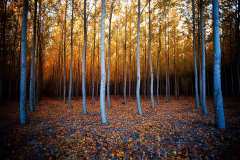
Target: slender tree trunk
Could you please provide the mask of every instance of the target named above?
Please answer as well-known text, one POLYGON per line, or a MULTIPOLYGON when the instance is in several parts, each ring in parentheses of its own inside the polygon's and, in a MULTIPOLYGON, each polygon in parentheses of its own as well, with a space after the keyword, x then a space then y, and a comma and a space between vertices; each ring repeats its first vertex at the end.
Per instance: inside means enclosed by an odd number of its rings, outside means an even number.
POLYGON ((27 25, 28 7, 28 0, 24 0, 23 6, 22 23, 21 43, 21 65, 20 82, 20 97, 19 108, 19 112, 20 124, 24 125, 26 122, 27 117, 26 108, 26 77, 27 79, 26 75, 27 69, 26 70, 27 61, 26 63, 27 45, 27 25))
POLYGON ((129 36, 130 36, 129 47, 129 61, 128 68, 129 66, 128 71, 128 79, 129 77, 128 85, 128 89, 129 99, 131 95, 131 73, 132 75, 131 70, 131 54, 132 48, 130 47, 132 47, 131 43, 132 45, 131 38, 131 31, 132 33, 131 26, 132 28, 131 23, 132 25, 131 20, 132 20, 130 15, 130 22, 129 27, 130 31, 129 36))
POLYGON ((64 48, 63 53, 64 51, 63 59, 63 63, 64 67, 63 72, 63 93, 64 103, 66 103, 66 33, 67 31, 66 26, 67 12, 68 4, 68 0, 66 0, 65 11, 64 26, 64 40, 63 44, 64 42, 63 46, 64 48))
POLYGON ((118 76, 117 77, 118 73, 118 29, 115 30, 117 30, 116 41, 116 49, 115 53, 116 51, 115 55, 116 53, 115 66, 115 77, 114 75, 115 79, 114 77, 115 81, 114 91, 115 97, 117 94, 117 90, 118 76))
POLYGON ((165 88, 166 86, 165 90, 165 94, 166 92, 165 99, 167 103, 169 100, 169 92, 168 94, 169 88, 169 80, 168 75, 169 77, 168 73, 169 75, 168 71, 169 65, 168 61, 169 62, 167 50, 167 19, 166 10, 166 6, 165 9, 165 14, 164 12, 165 16, 165 38, 164 42, 165 41, 164 43, 165 57, 165 58, 167 62, 165 63, 167 63, 167 67, 165 75, 165 88))
POLYGON ((204 18, 204 7, 203 0, 200 0, 200 10, 201 8, 200 15, 200 28, 202 35, 201 33, 201 38, 202 44, 201 42, 202 54, 202 110, 204 115, 207 115, 208 113, 206 103, 206 74, 205 57, 205 29, 204 25, 205 21, 204 18))
POLYGON ((112 0, 111 5, 110 13, 109 22, 109 30, 108 45, 108 56, 107 60, 108 58, 107 75, 107 100, 108 108, 109 110, 111 105, 110 90, 110 77, 111 79, 110 75, 111 57, 111 28, 112 16, 114 4, 114 0, 112 0))
POLYGON ((220 128, 225 128, 225 123, 224 110, 222 93, 221 86, 221 53, 220 42, 219 23, 219 7, 218 0, 214 0, 212 1, 213 5, 213 34, 214 52, 214 68, 213 72, 214 84, 214 101, 216 108, 216 117, 217 127, 220 128))
POLYGON ((137 77, 136 92, 137 102, 137 106, 138 114, 142 115, 141 97, 140 94, 140 84, 141 80, 140 71, 140 21, 141 15, 140 10, 141 4, 140 0, 138 0, 138 11, 137 28, 137 40, 136 57, 136 62, 137 66, 136 64, 137 70, 137 77))
MULTIPOLYGON (((202 82, 201 67, 202 69, 201 64, 201 32, 200 27, 201 29, 200 24, 200 12, 198 15, 198 35, 197 33, 198 37, 198 49, 197 47, 198 53, 198 62, 199 66, 198 64, 199 72, 199 105, 202 106, 202 101, 201 103, 202 99, 202 82)), ((200 9, 200 5, 198 5, 199 11, 200 9)))
MULTIPOLYGON (((100 69, 101 65, 100 60, 100 45, 99 41, 100 37, 99 39, 100 35, 98 33, 98 44, 97 45, 98 47, 97 52, 98 50, 97 56, 98 54, 98 73, 100 73, 100 69)), ((99 90, 100 84, 100 74, 98 74, 97 88, 97 96, 101 95, 100 94, 99 90)))
POLYGON ((151 0, 149 0, 149 11, 148 9, 149 15, 149 27, 148 25, 149 32, 148 39, 149 37, 148 42, 148 54, 149 60, 148 58, 149 62, 150 73, 151 83, 150 89, 151 101, 151 105, 153 108, 155 104, 154 100, 153 89, 153 80, 154 82, 153 71, 152 60, 151 47, 152 35, 151 20, 151 0))
POLYGON ((91 80, 92 84, 92 93, 91 91, 92 95, 92 105, 94 105, 95 101, 95 79, 94 75, 95 76, 94 70, 95 66, 94 68, 95 64, 95 56, 96 40, 96 6, 97 0, 95 0, 94 5, 95 9, 94 14, 94 34, 93 32, 94 39, 93 46, 93 50, 91 58, 92 58, 91 62, 92 62, 91 68, 91 72, 92 82, 91 80))
POLYGON ((35 100, 33 99, 35 99, 34 95, 36 94, 34 94, 35 88, 35 59, 36 43, 36 25, 37 9, 37 0, 35 0, 34 3, 34 12, 33 25, 33 29, 32 46, 31 61, 30 78, 29 95, 29 108, 31 112, 35 110, 34 102, 35 100))
POLYGON ((36 73, 35 90, 37 90, 33 93, 35 93, 34 97, 36 97, 35 105, 36 104, 37 104, 39 100, 40 96, 41 86, 41 66, 40 66, 42 62, 41 63, 42 42, 42 35, 41 28, 42 22, 41 18, 42 12, 42 2, 43 1, 39 0, 38 13, 37 31, 37 36, 38 34, 37 38, 36 53, 36 68, 35 66, 36 73))
POLYGON ((105 94, 106 80, 105 63, 105 47, 104 43, 105 37, 105 24, 106 8, 106 4, 105 0, 100 1, 102 2, 101 20, 100 29, 101 34, 100 41, 100 45, 101 51, 100 55, 101 61, 101 79, 100 96, 100 105, 101 119, 101 123, 103 124, 107 124, 108 122, 107 115, 105 109, 105 94))
POLYGON ((196 43, 195 28, 195 0, 192 0, 192 17, 193 33, 193 48, 194 64, 194 79, 195 95, 195 108, 196 110, 199 106, 199 100, 198 85, 198 76, 197 63, 196 48, 196 43))
POLYGON ((160 60, 161 46, 161 25, 159 25, 158 40, 158 47, 157 62, 157 85, 156 89, 157 99, 157 104, 159 104, 159 87, 160 73, 160 60))
POLYGON ((127 6, 125 9, 126 20, 125 21, 125 38, 124 42, 125 40, 124 45, 124 67, 123 65, 124 73, 124 85, 123 90, 124 100, 124 104, 127 104, 126 93, 127 77, 127 6))
MULTIPOLYGON (((147 51, 147 29, 148 28, 144 27, 144 40, 145 38, 144 45, 144 72, 143 77, 144 83, 143 88, 144 96, 147 97, 147 89, 148 83, 147 85, 148 79, 148 63, 147 65, 148 61, 147 63, 149 56, 148 58, 147 51)), ((145 20, 146 22, 146 19, 145 20)))
POLYGON ((71 17, 72 15, 71 20, 71 47, 70 64, 69 83, 68 102, 68 106, 69 108, 72 107, 71 101, 72 97, 72 91, 73 75, 73 29, 74 25, 73 27, 74 23, 73 25, 74 21, 73 23, 74 13, 74 0, 72 0, 72 13, 71 17))
POLYGON ((174 56, 174 92, 176 99, 178 96, 177 88, 178 86, 177 77, 177 73, 176 58, 176 45, 177 47, 176 40, 176 28, 174 28, 174 42, 173 46, 174 44, 173 51, 174 49, 173 53, 174 51, 173 55, 174 54, 173 58, 174 56))
POLYGON ((84 0, 84 43, 82 55, 82 110, 83 114, 86 114, 87 112, 86 95, 86 60, 87 44, 87 19, 86 6, 87 8, 86 0, 84 0))

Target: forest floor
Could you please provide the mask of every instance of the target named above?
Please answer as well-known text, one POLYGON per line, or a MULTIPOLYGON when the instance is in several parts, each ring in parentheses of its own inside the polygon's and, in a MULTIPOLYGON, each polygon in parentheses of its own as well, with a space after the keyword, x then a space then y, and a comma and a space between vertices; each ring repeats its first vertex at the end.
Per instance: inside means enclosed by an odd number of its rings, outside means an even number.
POLYGON ((150 107, 150 101, 146 99, 142 99, 142 104, 144 115, 142 116, 136 114, 136 108, 135 99, 129 99, 126 105, 122 103, 122 98, 118 97, 112 97, 112 107, 108 113, 109 125, 101 125, 99 111, 99 101, 96 101, 94 106, 90 104, 90 98, 88 105, 88 115, 81 114, 81 100, 73 100, 73 108, 69 110, 65 104, 61 100, 45 98, 38 104, 36 112, 29 114, 29 121, 27 125, 21 127, 18 123, 18 112, 17 103, 12 103, 0 107, 0 159, 40 159, 133 159, 229 159, 238 159, 240 155, 239 151, 240 147, 240 100, 234 99, 225 99, 225 111, 227 123, 227 130, 216 130, 214 123, 214 110, 212 102, 209 99, 208 104, 209 113, 208 117, 202 116, 201 111, 194 111, 193 106, 193 98, 187 97, 182 97, 178 99, 173 99, 166 103, 161 97, 160 105, 156 105, 154 109, 150 107))

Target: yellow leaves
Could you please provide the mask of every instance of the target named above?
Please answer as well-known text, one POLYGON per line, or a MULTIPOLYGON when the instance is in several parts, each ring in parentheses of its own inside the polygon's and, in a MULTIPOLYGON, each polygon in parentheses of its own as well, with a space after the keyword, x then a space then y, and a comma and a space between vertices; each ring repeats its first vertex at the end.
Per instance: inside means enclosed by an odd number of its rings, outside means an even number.
POLYGON ((121 158, 121 159, 124 158, 124 152, 121 150, 116 150, 112 152, 112 157, 121 158))

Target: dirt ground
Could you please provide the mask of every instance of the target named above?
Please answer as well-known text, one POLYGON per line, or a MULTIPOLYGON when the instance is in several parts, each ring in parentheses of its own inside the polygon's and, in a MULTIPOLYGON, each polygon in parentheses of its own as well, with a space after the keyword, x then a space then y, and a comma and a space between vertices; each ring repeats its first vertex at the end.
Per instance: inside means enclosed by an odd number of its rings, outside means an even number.
POLYGON ((0 107, 0 155, 1 159, 24 159, 22 160, 35 159, 39 160, 46 159, 225 159, 229 160, 234 159, 239 159, 240 155, 240 100, 234 99, 225 99, 225 109, 227 128, 226 130, 220 130, 216 129, 214 119, 214 109, 211 100, 208 100, 208 105, 209 115, 206 117, 202 116, 201 110, 195 111, 193 108, 193 98, 189 97, 181 97, 177 99, 172 98, 167 104, 161 96, 160 99, 160 104, 155 106, 155 108, 151 108, 149 99, 143 99, 142 104, 144 115, 142 116, 136 114, 136 106, 135 99, 131 98, 126 105, 122 103, 123 101, 122 97, 112 97, 112 106, 108 113, 109 125, 101 125, 99 111, 99 101, 95 101, 95 106, 91 104, 89 98, 87 106, 88 114, 84 116, 81 112, 81 100, 77 99, 73 100, 73 108, 69 110, 62 100, 44 98, 39 104, 35 112, 28 115, 29 121, 27 125, 21 127, 18 123, 18 104, 13 102, 4 105, 0 107))

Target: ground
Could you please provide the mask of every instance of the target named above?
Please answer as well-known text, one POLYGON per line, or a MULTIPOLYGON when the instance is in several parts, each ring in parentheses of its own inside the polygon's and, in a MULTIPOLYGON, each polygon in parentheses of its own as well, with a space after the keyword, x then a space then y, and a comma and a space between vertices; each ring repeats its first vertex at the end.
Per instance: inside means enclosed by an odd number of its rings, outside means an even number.
POLYGON ((227 99, 225 105, 225 110, 227 122, 227 130, 216 130, 214 119, 214 108, 211 100, 208 100, 209 115, 206 117, 202 116, 201 110, 194 110, 193 105, 193 98, 187 97, 181 97, 177 99, 172 98, 167 104, 161 96, 160 101, 160 105, 156 105, 155 108, 151 108, 149 99, 143 99, 142 104, 144 115, 142 116, 136 114, 136 108, 135 99, 131 98, 126 105, 122 103, 122 97, 112 97, 112 107, 108 113, 109 125, 101 125, 99 113, 99 101, 95 101, 95 105, 91 105, 89 98, 88 103, 88 114, 84 116, 81 112, 81 100, 77 99, 73 100, 73 108, 69 110, 62 100, 44 98, 40 102, 35 112, 28 115, 29 121, 27 125, 21 127, 18 123, 18 112, 17 103, 12 102, 0 107, 0 155, 1 159, 67 159, 238 159, 240 156, 239 152, 240 146, 240 101, 236 99, 227 99))

